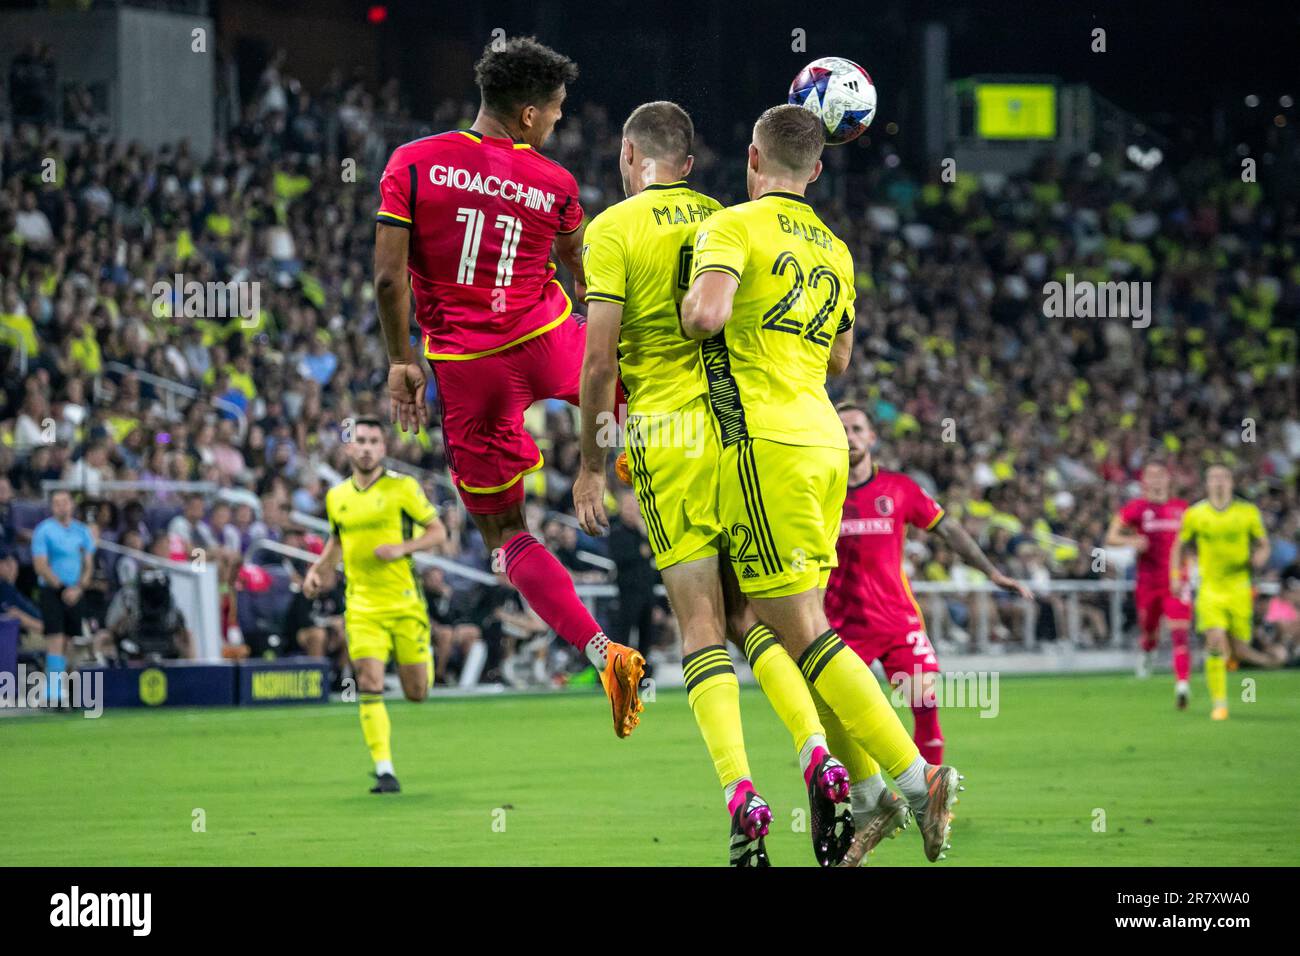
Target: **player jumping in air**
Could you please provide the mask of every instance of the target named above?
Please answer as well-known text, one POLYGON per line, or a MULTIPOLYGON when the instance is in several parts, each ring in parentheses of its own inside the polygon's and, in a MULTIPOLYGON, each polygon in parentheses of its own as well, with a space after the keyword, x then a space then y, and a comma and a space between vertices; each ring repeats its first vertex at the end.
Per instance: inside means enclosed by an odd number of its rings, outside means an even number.
POLYGON ((594 664, 610 699, 616 735, 626 737, 640 720, 639 686, 645 661, 637 651, 609 641, 577 596, 568 572, 527 529, 522 477, 543 467, 543 457, 524 426, 523 413, 533 402, 554 397, 577 403, 585 335, 549 261, 552 250, 573 275, 581 297, 584 283, 581 259, 583 213, 574 176, 538 152, 559 120, 567 84, 578 76, 573 62, 530 38, 515 38, 488 48, 474 68, 482 99, 473 127, 412 141, 395 150, 382 176, 375 251, 376 295, 390 361, 388 383, 394 419, 418 431, 424 420, 425 374, 408 336, 408 277, 441 405, 445 447, 453 481, 489 548, 513 584, 542 619, 594 664))
POLYGON ((1155 650, 1158 645, 1161 620, 1167 620, 1173 649, 1176 707, 1184 710, 1188 705, 1190 665, 1189 633, 1191 612, 1185 576, 1179 575, 1183 585, 1178 593, 1171 590, 1170 557, 1187 504, 1184 500, 1170 497, 1170 477, 1168 469, 1162 462, 1151 462, 1144 467, 1141 478, 1142 496, 1129 502, 1112 518, 1105 540, 1107 547, 1133 547, 1138 556, 1135 596, 1140 634, 1140 650, 1136 674, 1143 678, 1150 675, 1155 650))
POLYGON ((682 327, 688 336, 703 341, 702 354, 723 447, 719 483, 719 512, 734 573, 760 621, 775 632, 812 686, 824 727, 834 720, 893 777, 919 818, 927 859, 937 860, 945 848, 960 776, 953 767, 928 765, 911 740, 867 664, 844 644, 827 620, 821 595, 833 567, 849 468, 846 434, 825 389, 826 375, 843 373, 851 359, 855 270, 847 246, 827 228, 803 195, 820 173, 825 134, 818 116, 789 104, 767 110, 757 121, 748 153, 747 184, 751 201, 715 213, 696 235, 691 286, 682 304, 682 327))
POLYGON ((1270 547, 1258 507, 1234 496, 1233 473, 1224 465, 1215 465, 1206 470, 1205 481, 1207 497, 1186 509, 1170 560, 1170 589, 1177 592, 1182 584, 1183 561, 1188 544, 1195 549, 1199 581, 1195 598, 1196 627, 1205 637, 1207 655, 1205 665, 1206 684, 1212 701, 1211 719, 1227 720, 1227 671, 1228 659, 1238 658, 1263 667, 1276 666, 1279 662, 1252 649, 1253 606, 1252 570, 1262 570, 1269 560, 1270 547))
MULTIPOLYGON (((718 471, 721 447, 698 343, 680 335, 678 306, 690 279, 691 252, 696 233, 721 206, 688 186, 694 128, 689 116, 676 103, 656 102, 640 105, 625 122, 619 165, 627 199, 603 211, 587 226, 584 256, 589 324, 582 383, 582 467, 574 486, 575 511, 584 530, 597 535, 609 527, 604 505, 607 454, 615 421, 616 379, 621 375, 628 401, 626 436, 631 477, 659 569, 682 632, 684 675, 688 700, 718 774, 731 822, 730 862, 736 866, 768 866, 764 841, 773 813, 753 787, 743 738, 737 677, 724 643, 727 631, 726 609, 719 569, 718 471)), ((847 799, 847 770, 829 754, 815 706, 798 667, 766 628, 752 621, 745 638, 755 648, 754 667, 766 692, 794 735, 813 809, 814 848, 829 842, 834 803, 847 799)))
MULTIPOLYGON (((902 564, 908 525, 938 534, 958 557, 987 576, 994 585, 1032 600, 1030 589, 998 570, 958 522, 944 520, 944 510, 907 475, 878 468, 871 453, 877 438, 866 410, 850 402, 836 406, 847 437, 849 452, 848 488, 837 544, 838 565, 831 574, 825 596, 826 617, 844 641, 868 664, 879 659, 889 682, 906 686, 914 718, 914 741, 927 764, 942 765, 944 742, 940 727, 934 681, 940 667, 902 564)), ((856 833, 844 865, 859 865, 876 845, 907 822, 903 802, 888 789, 876 761, 852 740, 831 736, 832 749, 843 756, 852 776, 852 804, 856 833)))
POLYGON ((407 700, 424 701, 432 678, 431 631, 423 589, 409 556, 436 547, 446 539, 446 531, 415 478, 383 469, 386 450, 384 426, 376 419, 359 419, 345 448, 353 469, 350 477, 327 492, 325 504, 332 535, 303 580, 303 593, 310 599, 332 588, 337 562, 342 558, 346 583, 344 620, 349 652, 357 679, 363 735, 374 763, 376 782, 371 793, 400 792, 392 761, 390 720, 383 700, 384 674, 390 656, 395 657, 402 688, 407 700))

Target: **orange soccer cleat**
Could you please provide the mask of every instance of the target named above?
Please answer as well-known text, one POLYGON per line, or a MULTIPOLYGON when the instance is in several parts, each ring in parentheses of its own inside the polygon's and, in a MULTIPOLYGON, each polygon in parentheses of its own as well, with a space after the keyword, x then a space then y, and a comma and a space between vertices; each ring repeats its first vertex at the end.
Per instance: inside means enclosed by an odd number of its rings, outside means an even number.
POLYGON ((644 708, 639 696, 639 686, 645 669, 645 660, 637 650, 610 641, 606 649, 607 663, 601 675, 601 682, 610 700, 615 732, 619 738, 628 737, 639 723, 639 715, 644 708))
POLYGON ((1227 720, 1229 715, 1228 708, 1224 705, 1215 705, 1211 712, 1211 720, 1218 721, 1227 720))

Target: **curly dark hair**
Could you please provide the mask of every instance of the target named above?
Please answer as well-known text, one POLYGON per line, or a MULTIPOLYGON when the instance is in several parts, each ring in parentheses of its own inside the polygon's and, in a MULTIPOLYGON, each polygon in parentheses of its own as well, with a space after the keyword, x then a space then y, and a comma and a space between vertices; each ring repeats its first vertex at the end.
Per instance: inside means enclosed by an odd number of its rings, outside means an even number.
POLYGON ((483 103, 491 113, 509 115, 528 105, 538 105, 550 99, 561 86, 574 82, 578 75, 578 67, 573 61, 539 42, 533 37, 513 37, 501 43, 497 41, 490 42, 475 66, 475 80, 481 92, 483 103))

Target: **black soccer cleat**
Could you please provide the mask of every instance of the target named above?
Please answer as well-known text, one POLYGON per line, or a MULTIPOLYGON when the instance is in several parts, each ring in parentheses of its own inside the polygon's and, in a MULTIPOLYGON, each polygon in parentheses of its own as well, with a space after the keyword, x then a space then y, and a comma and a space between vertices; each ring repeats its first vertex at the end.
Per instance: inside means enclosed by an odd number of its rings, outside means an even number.
POLYGON ((400 785, 396 777, 390 773, 386 773, 381 775, 377 775, 375 785, 370 789, 370 793, 378 794, 387 793, 399 793, 401 790, 400 785))
POLYGON ((853 840, 855 831, 853 815, 849 806, 844 805, 849 796, 849 774, 843 764, 828 753, 824 753, 821 760, 808 776, 807 788, 810 811, 809 828, 816 860, 821 867, 836 866, 843 860, 853 840))
POLYGON ((772 818, 770 807, 763 798, 751 790, 742 804, 738 806, 732 818, 730 841, 730 865, 734 867, 771 867, 766 851, 764 838, 768 832, 772 818))

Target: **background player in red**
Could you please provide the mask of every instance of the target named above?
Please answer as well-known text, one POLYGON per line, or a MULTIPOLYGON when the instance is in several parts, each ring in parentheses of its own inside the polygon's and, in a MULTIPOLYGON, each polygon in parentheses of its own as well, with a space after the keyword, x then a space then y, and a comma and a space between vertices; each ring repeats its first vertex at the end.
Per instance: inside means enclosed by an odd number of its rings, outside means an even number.
POLYGON ((578 296, 585 295, 581 258, 583 213, 574 176, 539 153, 561 116, 567 85, 578 76, 575 63, 531 38, 514 38, 490 45, 474 68, 482 103, 472 127, 411 141, 394 151, 381 178, 375 257, 376 295, 390 362, 388 384, 393 416, 404 430, 423 426, 426 377, 409 335, 408 273, 425 352, 436 380, 446 451, 453 481, 500 568, 533 608, 562 638, 585 652, 598 671, 611 702, 616 733, 623 738, 636 726, 642 706, 637 692, 645 661, 637 651, 609 641, 576 595, 569 573, 526 528, 522 477, 543 467, 542 456, 523 424, 524 411, 535 401, 556 397, 577 404, 585 335, 550 261, 552 251, 574 276, 578 296))
MULTIPOLYGON (((1107 547, 1131 547, 1137 552, 1137 572, 1135 596, 1140 635, 1140 649, 1136 672, 1142 679, 1150 675, 1162 619, 1168 620, 1173 651, 1176 703, 1179 709, 1185 709, 1188 702, 1190 665, 1189 634, 1191 614, 1190 594, 1172 594, 1170 587, 1170 555, 1188 504, 1184 499, 1170 498, 1171 481, 1168 468, 1161 462, 1150 462, 1144 467, 1141 477, 1142 497, 1130 501, 1112 518, 1105 540, 1107 547)), ((1180 581, 1187 582, 1187 575, 1180 575, 1180 581)))
MULTIPOLYGON (((922 612, 914 597, 903 566, 903 553, 908 524, 938 534, 958 557, 987 576, 995 585, 1032 600, 1030 589, 999 571, 957 521, 944 522, 944 509, 908 476, 876 467, 871 452, 877 438, 866 411, 851 402, 837 406, 848 439, 850 462, 847 494, 837 546, 838 567, 832 572, 824 599, 827 617, 842 639, 869 663, 879 659, 891 684, 906 679, 914 718, 914 740, 924 759, 930 764, 942 764, 943 748, 933 676, 939 671, 936 654, 927 636, 922 612)), ((855 773, 853 784, 854 821, 875 805, 876 794, 864 794, 855 773)))

